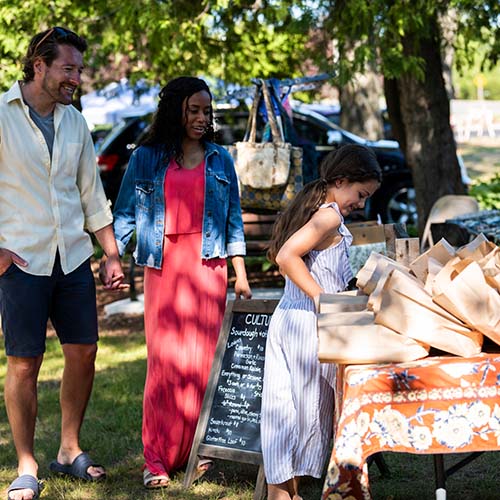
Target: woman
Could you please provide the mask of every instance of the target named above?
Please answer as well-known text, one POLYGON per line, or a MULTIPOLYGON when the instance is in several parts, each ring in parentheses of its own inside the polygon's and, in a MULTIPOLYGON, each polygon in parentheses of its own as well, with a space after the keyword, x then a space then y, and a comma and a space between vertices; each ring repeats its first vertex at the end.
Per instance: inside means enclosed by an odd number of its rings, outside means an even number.
MULTIPOLYGON (((235 295, 251 298, 244 262, 245 246, 237 180, 232 160, 225 149, 212 143, 214 133, 211 92, 204 81, 194 77, 179 77, 169 82, 160 93, 160 102, 150 130, 142 144, 132 155, 116 202, 114 229, 121 254, 136 229, 137 243, 134 255, 137 264, 144 265, 145 328, 148 362, 143 406, 144 484, 147 488, 167 487, 171 474, 187 463, 224 313, 227 289, 226 255, 230 257, 236 274, 235 295)), ((199 461, 199 475, 210 466, 210 460, 199 461)))

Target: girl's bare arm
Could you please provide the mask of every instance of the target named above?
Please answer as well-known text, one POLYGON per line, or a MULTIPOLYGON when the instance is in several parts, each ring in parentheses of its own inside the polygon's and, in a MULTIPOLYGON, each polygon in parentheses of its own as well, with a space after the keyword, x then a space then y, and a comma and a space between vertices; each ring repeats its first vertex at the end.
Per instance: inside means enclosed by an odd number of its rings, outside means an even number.
POLYGON ((326 209, 319 209, 307 223, 290 237, 281 248, 276 257, 276 261, 280 268, 280 272, 291 280, 305 293, 310 297, 314 299, 323 291, 319 284, 315 281, 304 262, 303 257, 312 250, 322 246, 328 240, 333 238, 337 231, 341 223, 339 215, 332 209, 324 208, 326 209))

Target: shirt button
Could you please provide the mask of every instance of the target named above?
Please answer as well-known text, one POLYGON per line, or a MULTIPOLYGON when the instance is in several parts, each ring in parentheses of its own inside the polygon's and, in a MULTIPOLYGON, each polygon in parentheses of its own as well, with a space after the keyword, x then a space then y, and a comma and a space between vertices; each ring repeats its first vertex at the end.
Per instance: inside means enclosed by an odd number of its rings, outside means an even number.
POLYGON ((212 214, 211 210, 210 212, 209 210, 207 213, 208 216, 211 216, 212 214))
POLYGON ((211 233, 210 232, 206 232, 206 237, 210 237, 211 233))

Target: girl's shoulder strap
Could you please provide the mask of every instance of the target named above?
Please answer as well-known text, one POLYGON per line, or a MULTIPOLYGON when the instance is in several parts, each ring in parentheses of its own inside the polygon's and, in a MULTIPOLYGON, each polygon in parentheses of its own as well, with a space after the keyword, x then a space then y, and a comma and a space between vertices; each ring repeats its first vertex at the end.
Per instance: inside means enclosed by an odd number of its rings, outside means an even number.
POLYGON ((318 208, 333 208, 338 214, 340 216, 341 222, 344 222, 344 219, 336 202, 332 202, 328 203, 325 203, 319 206, 321 207, 318 208))

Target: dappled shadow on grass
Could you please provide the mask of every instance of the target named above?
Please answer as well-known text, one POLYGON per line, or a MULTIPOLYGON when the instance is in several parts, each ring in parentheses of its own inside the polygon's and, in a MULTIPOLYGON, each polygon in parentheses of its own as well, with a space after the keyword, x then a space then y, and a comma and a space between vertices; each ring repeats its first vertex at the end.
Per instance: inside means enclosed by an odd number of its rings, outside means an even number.
MULTIPOLYGON (((374 500, 382 499, 401 500, 419 500, 435 498, 435 487, 434 464, 432 455, 424 455, 384 452, 384 457, 390 469, 391 478, 382 477, 374 464, 370 468, 370 484, 374 500)), ((446 481, 447 498, 452 499, 483 500, 499 500, 499 482, 497 472, 500 466, 500 454, 495 452, 485 453, 462 469, 449 477, 446 481)), ((467 454, 457 454, 444 455, 446 469, 464 458, 467 454)))
MULTIPOLYGON (((49 366, 56 366, 50 373, 42 366, 41 381, 39 385, 39 414, 36 431, 36 455, 40 466, 39 473, 46 483, 41 498, 55 500, 83 499, 94 500, 110 499, 114 500, 175 498, 189 500, 207 500, 214 499, 238 500, 251 499, 257 472, 257 467, 217 460, 215 467, 202 480, 187 491, 182 488, 183 472, 173 476, 171 487, 163 491, 146 491, 142 484, 142 457, 141 426, 143 389, 146 370, 144 342, 142 332, 122 337, 104 336, 100 343, 94 389, 81 432, 81 447, 89 452, 92 458, 106 467, 109 477, 104 483, 90 484, 57 477, 49 476, 48 464, 56 457, 60 435, 60 413, 58 396, 61 363, 55 363, 63 358, 56 338, 49 339, 45 363, 49 366)), ((16 474, 15 467, 16 459, 5 416, 3 399, 0 403, 0 468, 0 488, 6 488, 16 474)))

